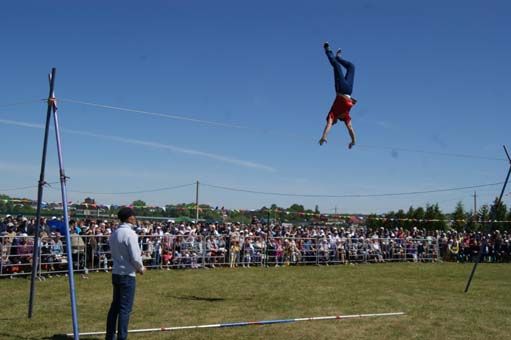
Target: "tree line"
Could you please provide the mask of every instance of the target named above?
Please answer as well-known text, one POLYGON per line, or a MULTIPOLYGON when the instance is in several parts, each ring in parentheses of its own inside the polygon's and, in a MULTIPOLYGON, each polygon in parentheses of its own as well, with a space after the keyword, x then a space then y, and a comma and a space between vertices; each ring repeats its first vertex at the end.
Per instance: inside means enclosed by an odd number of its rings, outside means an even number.
MULTIPOLYGON (((482 205, 476 212, 466 210, 462 202, 458 202, 453 212, 444 214, 439 207, 438 203, 428 204, 424 207, 416 207, 410 206, 406 212, 402 209, 382 214, 322 214, 317 205, 314 210, 306 208, 299 204, 293 204, 287 208, 273 204, 268 207, 264 206, 259 209, 248 210, 225 209, 221 207, 215 207, 205 204, 199 204, 199 219, 211 222, 233 222, 250 223, 254 221, 259 221, 263 223, 300 223, 307 224, 334 221, 349 223, 350 216, 360 216, 365 220, 364 224, 371 228, 377 228, 381 227, 410 229, 414 227, 429 230, 445 230, 449 228, 457 230, 477 231, 484 230, 511 230, 511 211, 503 202, 497 206, 498 199, 496 197, 491 205, 482 205)), ((194 220, 196 216, 196 207, 195 203, 168 204, 163 207, 148 206, 143 200, 136 200, 131 203, 137 215, 161 218, 181 218, 194 220)), ((12 198, 6 195, 0 195, 0 214, 5 214, 33 216, 36 212, 34 201, 27 199, 20 199, 12 198)), ((111 206, 97 205, 84 209, 83 204, 73 205, 70 214, 78 217, 85 212, 91 217, 100 216, 106 216, 115 217, 119 206, 111 206)), ((63 212, 54 205, 47 205, 42 210, 43 216, 60 216, 63 212)))

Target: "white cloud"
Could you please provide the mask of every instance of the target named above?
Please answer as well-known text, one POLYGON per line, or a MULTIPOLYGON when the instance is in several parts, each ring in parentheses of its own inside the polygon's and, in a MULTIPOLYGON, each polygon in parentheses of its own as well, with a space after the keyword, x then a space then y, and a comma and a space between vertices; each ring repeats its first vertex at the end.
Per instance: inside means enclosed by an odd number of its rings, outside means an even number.
MULTIPOLYGON (((244 167, 257 169, 272 172, 277 171, 273 167, 251 161, 247 161, 197 150, 184 148, 172 145, 149 141, 133 139, 115 136, 103 135, 85 131, 65 129, 62 129, 63 132, 74 134, 82 135, 111 140, 114 141, 124 143, 140 145, 152 148, 164 149, 179 153, 208 158, 227 163, 233 164, 244 167)), ((45 127, 40 124, 35 124, 24 122, 10 120, 0 119, 0 124, 11 125, 23 127, 42 129, 45 127)))

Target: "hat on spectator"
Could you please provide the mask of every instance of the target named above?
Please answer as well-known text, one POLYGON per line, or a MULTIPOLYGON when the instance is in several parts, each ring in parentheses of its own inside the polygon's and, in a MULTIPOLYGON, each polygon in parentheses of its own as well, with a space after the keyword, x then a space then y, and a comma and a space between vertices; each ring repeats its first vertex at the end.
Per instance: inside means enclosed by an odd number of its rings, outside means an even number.
POLYGON ((121 221, 122 222, 126 222, 130 216, 135 216, 134 210, 128 207, 122 207, 118 212, 118 217, 121 221))

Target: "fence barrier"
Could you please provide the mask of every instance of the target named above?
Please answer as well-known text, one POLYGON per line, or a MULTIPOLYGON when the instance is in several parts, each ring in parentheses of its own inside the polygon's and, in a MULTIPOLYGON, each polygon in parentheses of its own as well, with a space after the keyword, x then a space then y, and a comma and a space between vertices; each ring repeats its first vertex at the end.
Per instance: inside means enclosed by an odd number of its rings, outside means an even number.
MULTIPOLYGON (((238 267, 298 265, 332 265, 354 263, 405 262, 434 262, 442 257, 437 239, 431 237, 418 239, 408 238, 377 238, 315 237, 311 238, 295 237, 273 237, 233 235, 229 236, 175 235, 139 235, 139 241, 144 265, 149 268, 170 269, 229 267, 238 267)), ((71 234, 72 257, 76 272, 82 273, 92 271, 110 271, 112 266, 107 235, 83 235, 71 234)), ((0 240, 0 276, 29 275, 31 271, 32 253, 34 238, 30 236, 2 236, 0 240)), ((40 242, 41 247, 38 275, 58 275, 66 273, 67 260, 69 256, 66 252, 65 239, 58 235, 41 237, 40 242)))

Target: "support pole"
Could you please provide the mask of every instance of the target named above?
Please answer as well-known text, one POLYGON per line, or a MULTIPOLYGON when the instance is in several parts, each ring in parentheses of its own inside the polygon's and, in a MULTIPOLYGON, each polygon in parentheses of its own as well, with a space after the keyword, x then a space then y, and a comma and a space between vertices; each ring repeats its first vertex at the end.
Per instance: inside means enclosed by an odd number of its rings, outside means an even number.
MULTIPOLYGON (((477 257, 471 272, 465 288, 465 293, 467 293, 469 289, 474 275, 478 265, 481 260, 483 252, 486 246, 487 242, 486 238, 481 240, 481 246, 477 257)), ((493 219, 495 220, 495 215, 501 203, 503 195, 511 173, 511 158, 505 145, 503 147, 509 162, 509 167, 506 178, 503 185, 501 192, 495 207, 493 219)), ((491 227, 491 220, 489 226, 491 227)), ((486 233, 482 235, 484 236, 486 233)))
POLYGON ((32 318, 35 295, 35 282, 37 274, 40 249, 39 235, 40 233, 40 223, 42 202, 44 185, 45 185, 45 168, 47 151, 48 137, 52 108, 52 104, 50 100, 53 94, 54 90, 55 68, 53 68, 52 72, 49 76, 49 82, 50 88, 49 92, 44 137, 42 157, 39 182, 38 183, 38 192, 36 216, 34 241, 32 259, 32 267, 30 288, 30 292, 28 312, 28 318, 32 318))
MULTIPOLYGON (((54 93, 52 93, 51 96, 53 114, 58 156, 60 177, 61 190, 65 228, 66 246, 68 270, 68 278, 71 301, 72 317, 74 339, 78 340, 79 338, 78 318, 76 304, 74 277, 74 272, 72 254, 71 240, 69 228, 68 213, 68 205, 66 183, 67 178, 65 174, 64 167, 62 148, 59 124, 57 109, 54 93)), ((55 69, 52 69, 52 75, 55 76, 55 69)))

